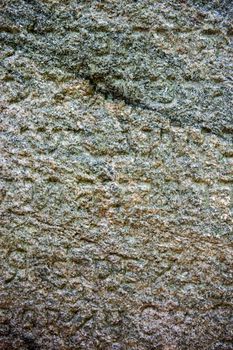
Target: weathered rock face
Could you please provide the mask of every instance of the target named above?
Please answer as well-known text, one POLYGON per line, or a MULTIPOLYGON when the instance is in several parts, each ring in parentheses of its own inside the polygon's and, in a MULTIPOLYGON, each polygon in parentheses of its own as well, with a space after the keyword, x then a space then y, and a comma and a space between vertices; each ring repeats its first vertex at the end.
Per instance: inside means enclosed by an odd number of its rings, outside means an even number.
POLYGON ((232 1, 226 1, 71 1, 17 1, 1 1, 1 98, 2 140, 1 223, 0 349, 67 349, 140 350, 151 349, 176 350, 189 349, 232 350, 232 283, 231 274, 232 252, 230 241, 232 230, 233 149, 232 144, 233 125, 232 104, 232 1))

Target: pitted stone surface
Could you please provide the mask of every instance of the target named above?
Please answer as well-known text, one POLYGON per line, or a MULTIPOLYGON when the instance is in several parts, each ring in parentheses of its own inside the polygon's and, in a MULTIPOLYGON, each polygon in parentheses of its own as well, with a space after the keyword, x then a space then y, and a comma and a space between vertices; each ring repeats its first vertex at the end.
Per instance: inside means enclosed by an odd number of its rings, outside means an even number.
POLYGON ((17 1, 7 2, 3 6, 2 27, 5 31, 2 35, 3 42, 16 46, 35 61, 43 62, 43 66, 51 76, 55 64, 61 66, 77 75, 88 79, 96 89, 109 96, 123 100, 129 104, 153 111, 171 120, 174 124, 199 126, 221 134, 231 134, 233 121, 232 110, 232 3, 227 1, 195 1, 195 7, 186 1, 106 1, 69 1, 65 3, 57 1, 17 1))
POLYGON ((2 1, 1 32, 2 47, 1 56, 1 222, 0 349, 89 349, 177 350, 188 349, 232 350, 232 191, 233 187, 232 108, 232 4, 227 1, 123 1, 42 1, 2 1))

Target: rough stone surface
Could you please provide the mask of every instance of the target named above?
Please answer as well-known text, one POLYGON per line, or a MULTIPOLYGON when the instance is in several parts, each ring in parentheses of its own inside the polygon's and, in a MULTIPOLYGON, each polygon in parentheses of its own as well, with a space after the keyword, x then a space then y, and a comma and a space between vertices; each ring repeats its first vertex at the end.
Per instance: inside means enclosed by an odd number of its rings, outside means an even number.
POLYGON ((0 99, 1 127, 1 201, 0 350, 15 350, 80 350, 232 350, 232 246, 233 144, 232 23, 233 1, 150 0, 138 1, 2 0, 0 6, 1 65, 0 69, 1 93, 0 99))

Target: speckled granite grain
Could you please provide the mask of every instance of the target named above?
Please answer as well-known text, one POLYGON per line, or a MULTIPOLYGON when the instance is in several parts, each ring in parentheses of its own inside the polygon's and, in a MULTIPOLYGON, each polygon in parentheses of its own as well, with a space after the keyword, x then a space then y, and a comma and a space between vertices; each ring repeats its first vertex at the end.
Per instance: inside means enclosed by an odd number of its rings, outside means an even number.
POLYGON ((1 162, 0 309, 0 350, 233 350, 232 317, 232 243, 233 147, 232 21, 233 1, 150 0, 138 1, 12 0, 1 0, 0 7, 1 64, 0 69, 1 162))

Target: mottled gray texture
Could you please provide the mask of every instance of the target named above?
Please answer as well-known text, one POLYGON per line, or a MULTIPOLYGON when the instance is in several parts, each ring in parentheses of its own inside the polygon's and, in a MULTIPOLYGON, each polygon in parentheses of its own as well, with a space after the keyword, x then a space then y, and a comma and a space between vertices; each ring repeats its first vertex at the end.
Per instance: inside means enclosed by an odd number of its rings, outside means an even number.
POLYGON ((6 350, 83 350, 232 350, 232 344, 232 202, 233 188, 232 41, 232 1, 41 1, 1 1, 1 86, 0 107, 2 124, 1 131, 1 215, 0 350, 6 350))

